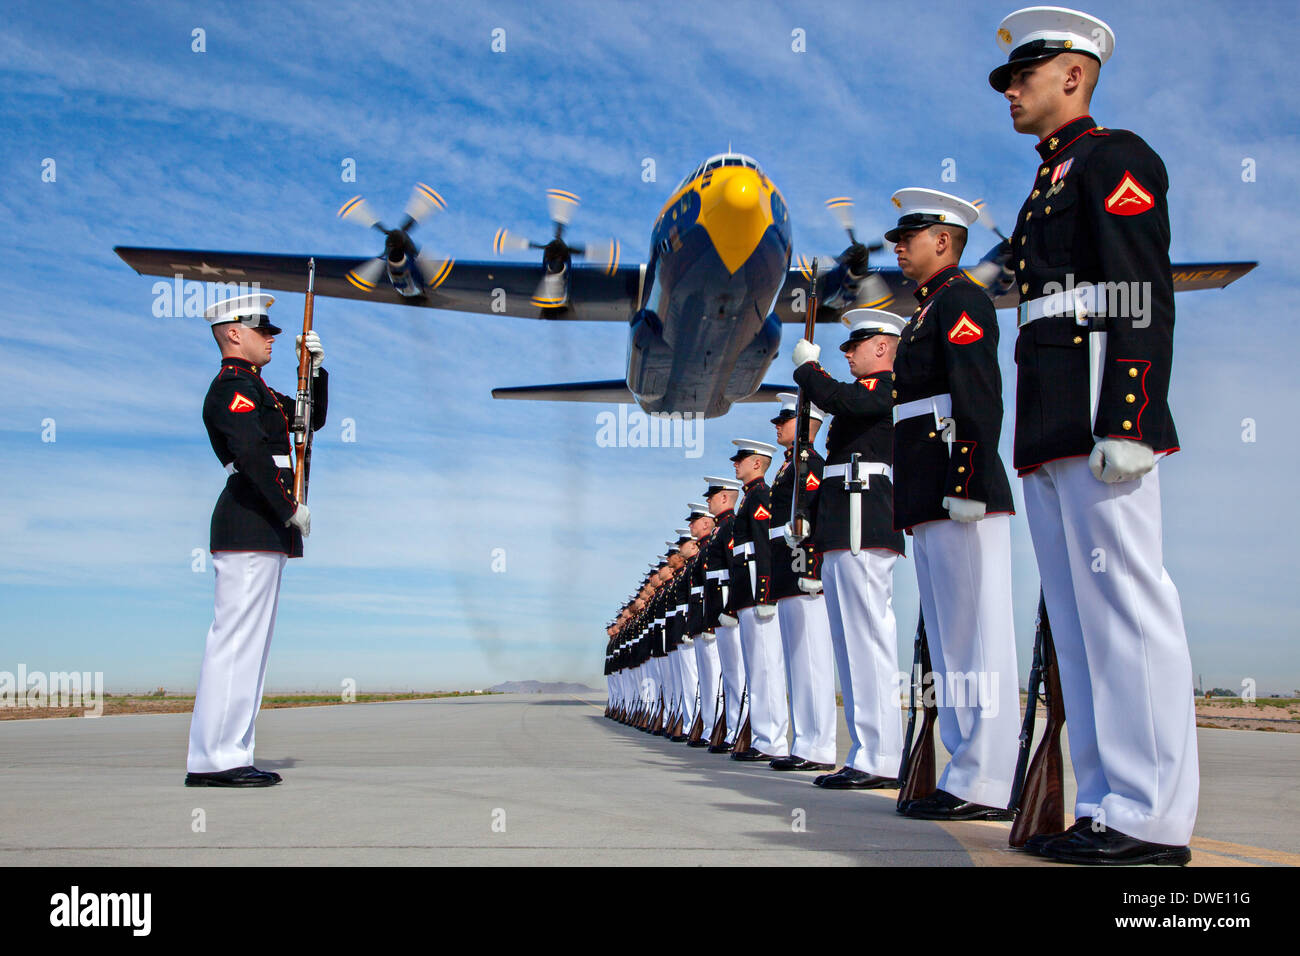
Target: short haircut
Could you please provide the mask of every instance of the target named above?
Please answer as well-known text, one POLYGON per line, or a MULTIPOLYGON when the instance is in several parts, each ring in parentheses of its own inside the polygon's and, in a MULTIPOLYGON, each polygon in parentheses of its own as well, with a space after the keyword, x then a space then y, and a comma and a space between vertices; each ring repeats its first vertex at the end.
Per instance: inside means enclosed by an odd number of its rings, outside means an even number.
POLYGON ((964 227, 956 226, 945 223, 940 223, 929 226, 931 233, 947 232, 951 239, 953 248, 959 261, 967 242, 968 236, 968 230, 964 227))

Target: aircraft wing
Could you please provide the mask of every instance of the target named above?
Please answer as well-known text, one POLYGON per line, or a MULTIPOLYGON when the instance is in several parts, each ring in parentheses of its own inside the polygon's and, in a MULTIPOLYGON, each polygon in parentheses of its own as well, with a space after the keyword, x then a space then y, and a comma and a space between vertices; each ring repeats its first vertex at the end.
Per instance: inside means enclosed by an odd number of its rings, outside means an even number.
MULTIPOLYGON (((491 394, 494 399, 599 403, 606 404, 635 403, 636 399, 624 380, 612 380, 544 385, 505 387, 494 388, 491 394)), ((771 403, 779 393, 796 392, 798 387, 791 385, 762 384, 755 393, 738 401, 742 403, 771 403)))
MULTIPOLYGON (((560 308, 537 307, 530 301, 543 273, 540 263, 478 262, 452 261, 446 273, 420 296, 407 297, 397 292, 385 276, 368 292, 348 279, 348 273, 371 260, 367 258, 316 256, 315 293, 319 295, 364 301, 538 319, 627 322, 639 298, 644 266, 628 265, 610 271, 598 266, 576 264, 571 267, 568 305, 560 308)), ((114 251, 139 274, 215 283, 257 283, 261 290, 305 293, 309 256, 117 246, 114 251)))

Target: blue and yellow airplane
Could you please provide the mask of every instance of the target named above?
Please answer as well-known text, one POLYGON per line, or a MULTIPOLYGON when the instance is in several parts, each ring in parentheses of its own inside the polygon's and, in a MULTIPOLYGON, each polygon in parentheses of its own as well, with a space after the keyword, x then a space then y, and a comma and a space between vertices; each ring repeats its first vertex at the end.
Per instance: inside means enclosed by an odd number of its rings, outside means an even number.
MULTIPOLYGON (((762 384, 779 350, 782 323, 804 323, 811 263, 802 256, 793 268, 790 214, 778 189, 752 157, 730 151, 707 159, 682 180, 665 204, 652 229, 648 263, 622 265, 616 240, 571 247, 563 236, 579 197, 560 189, 547 192, 555 236, 540 244, 499 229, 493 246, 498 253, 538 249, 542 262, 462 262, 421 253, 408 234, 416 224, 446 206, 441 194, 425 184, 416 185, 401 226, 388 230, 360 196, 341 207, 339 217, 379 230, 386 237, 382 254, 368 259, 116 246, 117 254, 140 274, 217 282, 257 283, 262 289, 305 292, 309 258, 316 259, 316 294, 392 304, 550 320, 626 322, 630 324, 625 376, 617 380, 496 388, 492 396, 502 399, 637 403, 648 412, 724 415, 735 402, 766 401, 792 386, 762 384)), ((834 323, 845 308, 866 305, 908 315, 913 311, 912 283, 895 268, 868 269, 868 249, 854 238, 845 198, 827 202, 849 229, 851 244, 817 276, 819 323, 834 323)), ((1181 290, 1222 287, 1249 271, 1255 263, 1218 263, 1175 267, 1175 288, 1181 290)), ((999 309, 1016 305, 1016 295, 998 245, 966 272, 989 291, 999 309)))

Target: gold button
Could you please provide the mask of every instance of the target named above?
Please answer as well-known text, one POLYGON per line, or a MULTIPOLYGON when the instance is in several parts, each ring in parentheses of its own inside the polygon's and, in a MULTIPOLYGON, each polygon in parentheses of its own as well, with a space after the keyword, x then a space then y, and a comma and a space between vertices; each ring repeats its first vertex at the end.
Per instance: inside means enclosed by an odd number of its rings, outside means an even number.
POLYGON ((1027 294, 1029 287, 1028 283, 1022 283, 1021 290, 1022 294, 1027 294))
POLYGON ((1040 194, 1040 190, 1036 189, 1031 193, 1031 199, 1037 199, 1040 194))
POLYGON ((1132 430, 1132 422, 1127 420, 1122 422, 1122 428, 1125 430, 1132 430))
POLYGON ((968 453, 968 447, 964 446, 961 449, 961 453, 966 454, 964 453, 968 453))
POLYGON ((891 394, 891 398, 892 397, 896 399, 898 394, 897 390, 892 390, 891 394))
POLYGON ((1134 403, 1136 400, 1135 395, 1131 393, 1126 395, 1125 400, 1128 403, 1134 403))
POLYGON ((1044 210, 1044 214, 1050 214, 1052 208, 1050 205, 1046 206, 1044 210))
POLYGON ((1130 377, 1134 378, 1138 376, 1138 370, 1134 367, 1130 367, 1129 372, 1130 377))
POLYGON ((1026 261, 1022 258, 1019 262, 1019 267, 1022 271, 1026 266, 1026 261))
POLYGON ((932 439, 936 437, 936 432, 932 431, 928 433, 928 437, 932 439))
POLYGON ((1077 345, 1082 343, 1082 337, 1078 336, 1073 337, 1073 344, 1077 345))
POLYGON ((1025 245, 1027 237, 1022 235, 1020 239, 1021 245, 1025 245))
POLYGON ((960 473, 964 473, 966 469, 965 470, 965 466, 959 466, 958 468, 958 472, 960 473))
POLYGON ((1027 221, 1032 218, 1032 211, 1030 211, 1026 213, 1026 221, 1027 221))
POLYGON ((954 488, 954 492, 960 493, 962 490, 962 486, 958 485, 954 488))

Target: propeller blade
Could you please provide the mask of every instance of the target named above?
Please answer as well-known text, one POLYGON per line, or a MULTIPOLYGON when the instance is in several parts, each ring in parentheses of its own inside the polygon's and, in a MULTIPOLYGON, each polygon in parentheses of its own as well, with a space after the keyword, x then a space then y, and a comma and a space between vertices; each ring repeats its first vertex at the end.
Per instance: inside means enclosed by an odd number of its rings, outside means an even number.
POLYGON ((454 260, 448 258, 436 256, 422 250, 416 257, 416 265, 421 275, 425 290, 434 289, 442 283, 450 273, 454 260))
POLYGON ((576 194, 561 189, 547 189, 547 196, 548 211, 552 221, 562 226, 568 226, 573 214, 581 201, 576 194))
POLYGON ((582 253, 584 259, 589 262, 600 265, 603 271, 608 275, 613 275, 617 272, 621 255, 621 246, 616 239, 611 238, 607 240, 587 243, 582 253))
POLYGON ((545 308, 558 308, 567 305, 567 269, 560 272, 546 272, 536 288, 531 301, 534 306, 545 308))
POLYGON ((436 190, 424 183, 417 183, 414 188, 405 208, 405 212, 408 218, 412 223, 424 221, 435 212, 446 209, 446 202, 436 190))
POLYGON ((853 214, 853 201, 851 197, 835 197, 825 201, 825 205, 835 217, 843 229, 852 234, 855 228, 853 214))
POLYGON ((495 254, 501 255, 508 251, 521 251, 529 249, 532 243, 526 238, 510 233, 504 228, 499 228, 495 234, 493 246, 495 254))
POLYGON ((859 285, 856 306, 880 309, 885 308, 893 301, 894 296, 887 282, 876 272, 870 272, 859 285))
POLYGON ((796 257, 796 266, 806 281, 810 281, 812 264, 815 259, 819 276, 823 276, 836 266, 837 262, 833 257, 825 256, 816 256, 813 260, 801 254, 796 257))
POLYGON ((365 199, 358 194, 350 199, 341 206, 337 213, 338 218, 356 223, 366 228, 370 228, 378 225, 379 221, 373 210, 365 199))
POLYGON ((982 199, 977 199, 972 203, 979 211, 979 216, 977 221, 993 232, 1001 238, 1005 240, 1006 236, 1000 231, 988 209, 986 202, 982 199))
POLYGON ((350 283, 363 291, 370 292, 374 291, 378 282, 384 271, 386 261, 384 255, 370 260, 361 266, 348 272, 346 277, 350 283))

